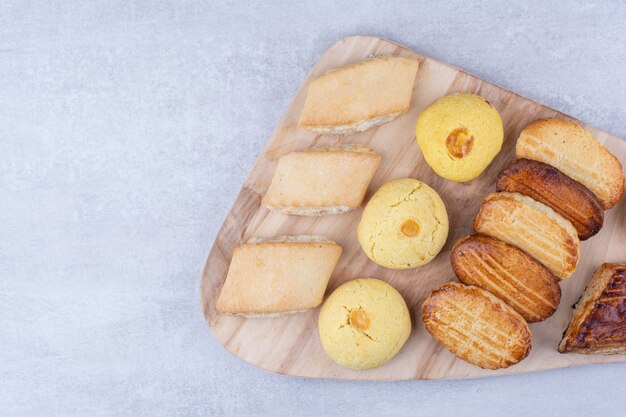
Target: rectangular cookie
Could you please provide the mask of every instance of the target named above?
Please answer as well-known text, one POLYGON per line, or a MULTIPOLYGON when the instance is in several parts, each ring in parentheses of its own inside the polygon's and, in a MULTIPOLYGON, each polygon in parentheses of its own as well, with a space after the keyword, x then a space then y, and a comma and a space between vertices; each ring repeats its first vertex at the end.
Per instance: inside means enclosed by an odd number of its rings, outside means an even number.
POLYGON ((340 145, 335 147, 313 148, 299 152, 294 152, 281 156, 270 185, 262 202, 268 209, 286 214, 313 216, 344 213, 357 208, 361 205, 369 185, 380 163, 380 156, 368 147, 357 145, 340 145))
POLYGON ((219 313, 234 315, 242 315, 250 317, 279 315, 303 311, 317 306, 321 303, 330 277, 342 251, 341 247, 334 242, 319 236, 299 235, 301 236, 285 236, 269 239, 252 239, 247 243, 235 248, 226 279, 217 302, 216 308, 219 313))
POLYGON ((306 98, 299 122, 300 127, 322 134, 347 134, 363 131, 390 121, 407 111, 409 107, 416 75, 419 64, 418 60, 395 56, 382 56, 334 70, 310 82, 306 98))
POLYGON ((604 263, 596 272, 576 305, 571 322, 565 332, 558 349, 562 353, 572 352, 589 354, 596 353, 610 354, 615 353, 626 353, 626 263, 604 263))

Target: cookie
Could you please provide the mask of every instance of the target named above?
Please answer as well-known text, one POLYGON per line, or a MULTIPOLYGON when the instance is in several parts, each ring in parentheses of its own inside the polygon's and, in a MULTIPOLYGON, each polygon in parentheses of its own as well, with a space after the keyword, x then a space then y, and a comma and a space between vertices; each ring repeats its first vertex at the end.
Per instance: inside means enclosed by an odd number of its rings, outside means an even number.
POLYGON ((522 317, 504 302, 487 291, 478 287, 451 282, 436 288, 424 302, 422 308, 423 320, 427 331, 448 350, 461 359, 482 368, 491 369, 505 368, 520 362, 529 354, 531 347, 531 334, 527 324, 522 317))
POLYGON ((403 269, 414 268, 429 262, 443 249, 448 233, 448 218, 445 206, 438 193, 426 184, 416 179, 405 178, 392 181, 385 184, 374 194, 364 209, 357 233, 359 242, 363 250, 372 261, 382 266, 393 269, 403 269))
POLYGON ((606 209, 613 207, 621 198, 624 191, 624 178, 621 164, 618 159, 591 134, 577 124, 564 120, 552 118, 534 121, 524 128, 520 134, 516 146, 516 154, 518 158, 526 158, 546 163, 555 167, 568 176, 582 184, 595 194, 606 209))
POLYGON ((298 123, 300 127, 322 134, 349 134, 362 131, 391 121, 409 109, 415 78, 419 64, 418 60, 395 56, 382 56, 333 70, 314 80, 310 83, 302 112, 298 123))
POLYGON ((250 317, 272 316, 298 312, 318 306, 322 301, 328 282, 342 251, 341 247, 334 242, 319 236, 301 235, 297 236, 285 236, 267 239, 252 239, 247 243, 235 248, 225 281, 218 299, 216 308, 219 313, 233 315, 242 315, 250 317))
POLYGON ((368 369, 377 367, 387 362, 396 355, 405 343, 411 333, 411 321, 409 311, 403 298, 392 286, 380 280, 371 278, 350 280, 337 288, 324 303, 320 311, 319 320, 319 334, 323 348, 334 361, 343 366, 354 369, 368 369))
POLYGON ((539 322, 551 316, 556 310, 560 302, 561 290, 553 274, 532 257, 514 246, 505 243, 497 239, 479 235, 473 235, 460 240, 454 245, 451 255, 451 262, 453 270, 461 282, 468 285, 475 285, 487 290, 510 305, 528 322, 539 322))
POLYGON ((437 174, 444 178, 452 181, 463 182, 469 181, 479 176, 487 167, 499 152, 503 142, 503 125, 498 111, 485 99, 477 95, 460 93, 446 96, 433 103, 420 115, 416 125, 416 139, 426 161, 437 174))
POLYGON ((604 218, 604 210, 602 205, 595 195, 583 185, 567 176, 553 166, 540 162, 527 159, 518 159, 513 161, 499 173, 496 184, 496 191, 517 192, 528 196, 550 207, 567 220, 576 228, 580 240, 586 240, 599 232, 602 227, 604 218))
POLYGON ((580 243, 576 230, 571 223, 549 207, 528 197, 518 193, 499 192, 491 194, 484 198, 480 210, 473 223, 474 230, 478 233, 490 236, 521 249, 543 264, 559 280, 567 279, 575 270, 580 256, 580 243))

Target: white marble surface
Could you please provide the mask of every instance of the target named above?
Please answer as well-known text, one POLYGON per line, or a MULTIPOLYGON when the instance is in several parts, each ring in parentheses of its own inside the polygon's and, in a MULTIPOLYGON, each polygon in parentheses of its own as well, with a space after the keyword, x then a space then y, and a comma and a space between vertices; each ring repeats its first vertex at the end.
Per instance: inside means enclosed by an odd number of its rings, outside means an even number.
POLYGON ((328 0, 305 4, 287 0, 271 6, 232 1, 196 2, 93 1, 85 2, 29 1, 0 1, 0 415, 5 416, 245 416, 452 415, 456 416, 625 415, 624 365, 598 366, 511 377, 451 382, 359 383, 297 379, 264 373, 230 355, 211 337, 200 310, 198 289, 201 269, 219 227, 249 169, 307 71, 327 46, 348 34, 371 34, 387 37, 573 115, 617 135, 626 137, 626 47, 626 7, 616 2, 551 3, 442 1, 429 3, 383 1, 348 3, 328 0))

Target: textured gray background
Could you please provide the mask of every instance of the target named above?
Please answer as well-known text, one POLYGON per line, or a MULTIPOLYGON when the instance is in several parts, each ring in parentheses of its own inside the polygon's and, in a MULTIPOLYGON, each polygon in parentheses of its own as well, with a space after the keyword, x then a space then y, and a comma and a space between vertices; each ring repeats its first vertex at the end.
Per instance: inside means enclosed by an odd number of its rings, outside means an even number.
POLYGON ((624 365, 599 366, 510 377, 451 382, 356 383, 288 378, 263 372, 228 354, 211 336, 201 314, 198 289, 201 269, 216 233, 249 169, 309 68, 329 44, 350 34, 375 34, 403 43, 422 53, 457 66, 626 138, 626 49, 626 7, 615 2, 560 5, 553 3, 439 1, 428 4, 380 1, 350 4, 326 0, 305 5, 291 0, 272 6, 232 2, 150 2, 121 0, 116 2, 1 1, 0 6, 0 415, 5 416, 57 416, 370 415, 624 415, 624 365))

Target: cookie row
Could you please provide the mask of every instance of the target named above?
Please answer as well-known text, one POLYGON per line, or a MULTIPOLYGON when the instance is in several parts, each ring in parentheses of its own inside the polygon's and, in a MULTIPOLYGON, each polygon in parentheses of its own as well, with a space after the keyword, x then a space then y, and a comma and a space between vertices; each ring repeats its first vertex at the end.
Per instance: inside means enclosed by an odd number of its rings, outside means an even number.
MULTIPOLYGON (((235 249, 227 276, 216 304, 217 312, 250 317, 267 317, 303 311, 320 305, 329 280, 342 252, 340 245, 320 236, 284 236, 270 239, 253 239, 235 249)), ((387 122, 408 110, 418 61, 399 57, 380 57, 333 71, 311 82, 298 125, 318 133, 335 134, 349 134, 387 122)), ((395 355, 405 343, 411 331, 410 313, 402 296, 389 284, 373 278, 349 280, 333 292, 324 303, 319 316, 319 332, 322 345, 329 355, 341 365, 357 369, 365 369, 381 365, 395 355)), ((313 216, 343 214, 360 207, 370 183, 380 163, 380 156, 369 147, 353 144, 317 147, 285 154, 280 157, 262 204, 273 212, 290 215, 313 216)), ((429 261, 439 252, 447 237, 447 216, 444 204, 434 190, 414 179, 402 179, 386 184, 375 193, 365 211, 359 227, 359 238, 367 255, 374 261, 392 268, 414 267, 429 261), (391 252, 373 248, 378 243, 384 243, 389 239, 381 236, 390 228, 402 232, 405 256, 389 256, 391 252), (429 213, 432 203, 439 209, 431 215, 415 217, 416 212, 429 213), (389 199, 403 202, 389 208, 389 199), (388 223, 376 222, 379 215, 388 223)))

